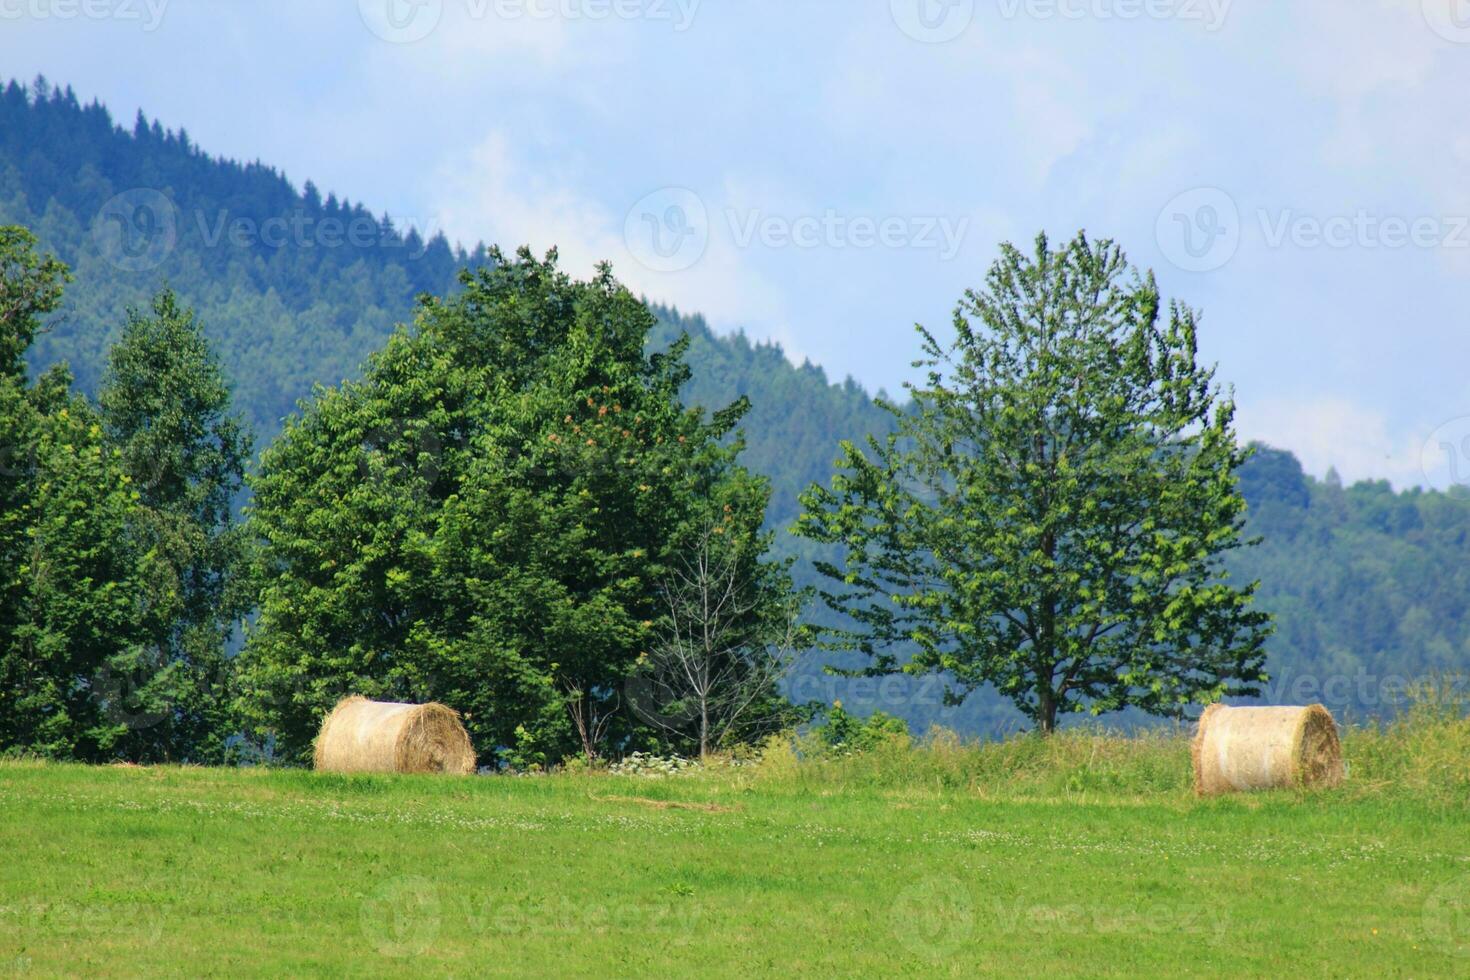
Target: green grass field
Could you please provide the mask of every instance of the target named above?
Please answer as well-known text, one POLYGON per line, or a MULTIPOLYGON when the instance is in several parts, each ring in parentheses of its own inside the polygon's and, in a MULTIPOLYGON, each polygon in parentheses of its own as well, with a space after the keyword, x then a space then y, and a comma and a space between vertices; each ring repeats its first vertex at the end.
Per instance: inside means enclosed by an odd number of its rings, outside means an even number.
POLYGON ((180 974, 319 975, 979 974, 1448 976, 1470 974, 1470 728, 1447 721, 1349 736, 1350 784, 1325 794, 1280 793, 1197 802, 1190 794, 1186 744, 1179 738, 1124 739, 1079 735, 977 748, 944 741, 919 749, 897 745, 857 758, 799 761, 791 751, 772 751, 760 764, 662 779, 568 774, 529 778, 337 777, 298 771, 90 768, 18 761, 0 765, 0 976, 180 974))

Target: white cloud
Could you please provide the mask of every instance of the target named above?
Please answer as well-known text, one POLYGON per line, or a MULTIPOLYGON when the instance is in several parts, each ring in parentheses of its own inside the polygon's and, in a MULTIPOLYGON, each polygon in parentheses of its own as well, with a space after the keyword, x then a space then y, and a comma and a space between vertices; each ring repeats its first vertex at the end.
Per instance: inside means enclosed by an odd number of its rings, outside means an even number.
POLYGON ((566 174, 529 167, 507 133, 493 131, 470 153, 453 157, 435 172, 427 190, 436 222, 452 241, 494 243, 509 251, 525 243, 539 255, 555 245, 564 268, 577 277, 589 276, 599 261, 612 261, 617 277, 634 292, 690 312, 703 312, 714 324, 727 328, 744 325, 753 338, 781 340, 791 357, 801 357, 794 338, 780 327, 791 320, 778 291, 767 281, 748 250, 741 250, 727 232, 725 215, 730 191, 722 188, 718 197, 706 190, 701 195, 708 214, 708 244, 702 256, 690 268, 669 272, 656 271, 643 263, 624 235, 629 209, 655 187, 628 194, 627 200, 609 203, 578 189, 566 174))
POLYGON ((1448 4, 1457 0, 1355 0, 1351 4, 1333 0, 1297 0, 1300 21, 1297 51, 1298 65, 1304 79, 1339 98, 1355 101, 1384 90, 1417 89, 1427 80, 1445 43, 1430 28, 1424 12, 1426 3, 1448 4))
POLYGON ((487 66, 485 59, 556 62, 566 53, 569 21, 535 4, 486 0, 359 0, 362 25, 373 38, 369 55, 411 61, 430 73, 462 75, 466 69, 487 66))
POLYGON ((1307 472, 1320 477, 1334 467, 1346 484, 1365 479, 1388 479, 1397 489, 1427 483, 1423 465, 1424 435, 1392 431, 1387 419, 1378 412, 1337 396, 1313 396, 1302 398, 1277 397, 1238 406, 1238 429, 1243 440, 1258 440, 1272 446, 1291 450, 1301 461, 1307 472))

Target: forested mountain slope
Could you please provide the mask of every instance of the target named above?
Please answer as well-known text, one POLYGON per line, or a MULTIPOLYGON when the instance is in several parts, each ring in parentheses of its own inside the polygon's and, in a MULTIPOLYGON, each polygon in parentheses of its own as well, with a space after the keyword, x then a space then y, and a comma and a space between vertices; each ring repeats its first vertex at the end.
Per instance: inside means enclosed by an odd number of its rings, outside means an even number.
MULTIPOLYGON (((268 165, 211 158, 187 137, 142 118, 120 128, 101 105, 84 105, 67 89, 11 83, 0 94, 0 222, 28 225, 75 272, 63 315, 32 349, 35 366, 69 360, 81 390, 95 393, 109 347, 122 328, 127 307, 143 307, 164 282, 198 311, 236 386, 236 399, 263 445, 312 386, 356 375, 363 358, 381 345, 395 323, 411 316, 416 294, 452 292, 458 269, 486 261, 485 248, 463 249, 437 237, 427 242, 358 205, 292 182, 268 165)), ((1243 484, 1263 546, 1235 556, 1235 575, 1262 579, 1261 601, 1280 621, 1269 666, 1278 679, 1268 693, 1276 701, 1320 700, 1359 715, 1390 708, 1404 680, 1464 672, 1470 643, 1470 495, 1393 491, 1383 482, 1347 486, 1308 477, 1288 452, 1263 449, 1244 474, 1243 484)), ((784 551, 801 554, 802 545, 787 533, 802 486, 828 477, 839 440, 887 430, 890 417, 851 379, 834 385, 818 366, 792 366, 779 347, 714 333, 701 317, 654 306, 662 322, 658 344, 691 334, 689 402, 714 409, 744 394, 753 404, 744 426, 747 465, 769 476, 775 491, 769 517, 784 551)), ((875 704, 921 725, 933 719, 979 732, 1004 728, 1015 717, 988 695, 976 695, 963 709, 941 709, 937 688, 816 683, 809 672, 795 691, 799 697, 846 697, 852 705, 875 704)))
POLYGON ((280 420, 317 381, 334 382, 353 374, 364 357, 382 343, 393 324, 409 314, 416 293, 449 291, 458 269, 484 256, 451 249, 441 237, 426 243, 410 232, 406 237, 359 205, 322 195, 309 183, 300 191, 269 166, 214 159, 193 145, 185 131, 172 132, 141 117, 125 130, 98 104, 81 105, 69 89, 55 90, 39 81, 26 89, 12 82, 0 95, 0 221, 27 225, 76 273, 64 316, 32 349, 37 365, 68 359, 82 390, 95 391, 108 347, 117 336, 128 307, 144 307, 159 284, 168 283, 199 312, 237 385, 237 399, 263 440, 274 434, 280 420))
MULTIPOLYGON (((745 465, 770 477, 774 488, 769 520, 784 527, 796 519, 798 494, 812 482, 829 479, 839 440, 891 430, 892 415, 874 404, 873 396, 850 378, 839 384, 831 383, 822 368, 808 363, 793 367, 778 344, 752 343, 743 334, 716 336, 701 316, 682 316, 675 310, 654 304, 653 309, 662 323, 655 343, 668 344, 685 332, 691 337, 689 359, 695 373, 686 390, 686 401, 713 409, 746 395, 752 403, 744 424, 747 442, 745 465)), ((805 542, 792 539, 792 547, 806 546, 805 542)))
POLYGON ((1284 703, 1320 701, 1360 716, 1390 712, 1402 703, 1405 686, 1438 683, 1461 705, 1470 697, 1470 493, 1460 486, 1449 494, 1412 489, 1396 493, 1386 481, 1361 482, 1345 488, 1332 472, 1323 481, 1304 474, 1298 460, 1288 452, 1261 447, 1242 475, 1243 490, 1251 509, 1251 530, 1262 538, 1262 545, 1234 557, 1235 574, 1261 580, 1260 603, 1276 615, 1278 631, 1271 644, 1269 699, 1284 703))

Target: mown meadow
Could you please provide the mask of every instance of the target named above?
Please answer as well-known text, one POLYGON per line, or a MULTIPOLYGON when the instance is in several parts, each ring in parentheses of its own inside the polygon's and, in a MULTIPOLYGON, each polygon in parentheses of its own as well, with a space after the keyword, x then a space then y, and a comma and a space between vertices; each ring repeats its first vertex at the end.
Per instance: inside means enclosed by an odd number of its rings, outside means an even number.
POLYGON ((940 734, 913 744, 896 737, 857 753, 817 752, 809 742, 773 741, 760 756, 666 776, 574 772, 467 778, 321 775, 301 770, 89 767, 16 760, 0 766, 0 975, 628 975, 773 972, 825 975, 1245 974, 1454 976, 1470 969, 1470 722, 1426 710, 1393 726, 1347 731, 1348 782, 1341 790, 1196 799, 1192 794, 1185 732, 1126 738, 1084 731, 977 746, 940 734))

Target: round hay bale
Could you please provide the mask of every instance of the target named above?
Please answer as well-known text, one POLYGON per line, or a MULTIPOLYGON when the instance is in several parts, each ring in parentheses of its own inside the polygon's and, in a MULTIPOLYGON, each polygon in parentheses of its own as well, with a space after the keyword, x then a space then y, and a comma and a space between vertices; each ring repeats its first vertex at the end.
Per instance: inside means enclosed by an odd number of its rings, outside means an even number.
POLYGON ((1344 765, 1335 721, 1322 704, 1305 707, 1233 707, 1217 704, 1209 706, 1199 720, 1198 731, 1191 745, 1196 793, 1202 797, 1230 792, 1293 787, 1333 787, 1344 779, 1344 765))
POLYGON ((345 773, 433 773, 472 774, 476 768, 476 757, 471 741, 456 712, 438 703, 421 705, 375 702, 359 697, 350 697, 340 702, 324 721, 315 744, 315 770, 345 773))

